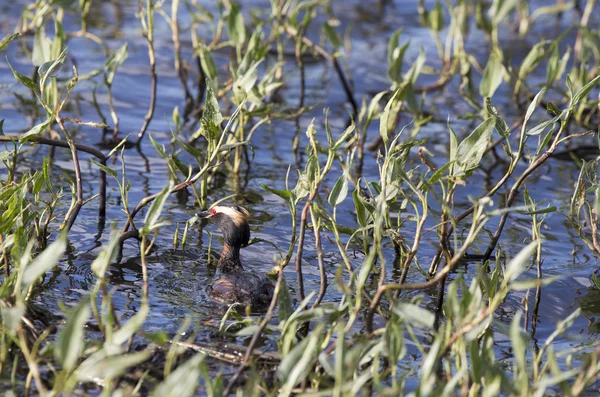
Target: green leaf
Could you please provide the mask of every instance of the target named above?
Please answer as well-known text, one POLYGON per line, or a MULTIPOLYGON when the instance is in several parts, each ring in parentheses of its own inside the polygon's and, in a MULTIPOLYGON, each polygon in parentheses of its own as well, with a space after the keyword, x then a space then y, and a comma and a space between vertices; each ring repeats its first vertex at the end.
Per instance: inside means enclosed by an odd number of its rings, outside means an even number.
POLYGON ((0 152, 0 162, 3 162, 11 158, 13 154, 13 152, 11 151, 4 151, 0 152))
POLYGON ((600 76, 596 76, 594 79, 589 82, 584 86, 577 91, 573 97, 572 102, 571 100, 571 105, 575 105, 579 104, 582 100, 586 98, 590 91, 597 85, 600 80, 600 76))
POLYGON ((52 40, 46 36, 44 27, 36 29, 33 42, 32 63, 36 66, 41 66, 46 62, 50 61, 51 57, 51 50, 52 40))
POLYGON ((142 325, 146 318, 149 311, 149 307, 147 303, 142 302, 139 309, 137 313, 132 317, 113 334, 111 341, 113 345, 117 348, 126 343, 135 333, 141 329, 142 325))
POLYGON ((427 14, 428 20, 428 25, 433 31, 437 32, 441 31, 444 27, 444 14, 440 4, 439 0, 437 0, 434 8, 427 14))
POLYGON ((513 354, 517 364, 517 368, 514 370, 514 374, 524 373, 528 370, 526 361, 527 345, 529 341, 529 335, 521 330, 521 324, 522 312, 519 310, 512 320, 510 328, 510 336, 513 354))
POLYGON ((326 36, 329 40, 334 48, 335 49, 342 47, 343 43, 334 29, 328 22, 327 22, 323 24, 323 30, 326 36))
POLYGON ((211 123, 216 126, 219 126, 223 120, 223 116, 220 112, 220 108, 219 103, 212 90, 211 85, 209 80, 207 80, 206 85, 207 86, 206 99, 205 107, 202 115, 202 119, 206 122, 211 123))
POLYGON ((30 78, 21 74, 14 70, 12 66, 8 61, 8 59, 7 58, 7 62, 15 78, 22 84, 29 88, 33 91, 37 93, 39 90, 38 84, 37 84, 30 78))
POLYGON ((526 269, 529 262, 529 259, 536 249, 538 245, 538 241, 533 241, 520 251, 508 264, 504 272, 504 278, 508 281, 506 282, 511 282, 518 278, 526 269))
POLYGON ((270 187, 266 185, 261 182, 260 185, 261 185, 263 189, 267 190, 267 191, 276 195, 282 199, 287 202, 290 202, 292 198, 292 193, 290 190, 284 189, 275 189, 270 187))
POLYGON ((495 117, 490 117, 484 121, 466 138, 461 142, 457 149, 456 162, 453 168, 453 176, 459 176, 463 174, 470 175, 470 172, 479 166, 479 164, 488 145, 496 122, 495 117))
POLYGON ((333 142, 332 147, 333 150, 337 150, 350 136, 354 131, 355 129, 355 125, 353 120, 352 119, 351 124, 351 125, 347 127, 345 131, 333 142))
POLYGON ((280 381, 285 383, 279 394, 281 396, 290 396, 295 386, 305 378, 312 368, 312 362, 317 358, 320 336, 321 332, 323 328, 323 324, 319 324, 314 331, 311 332, 309 336, 300 341, 283 359, 277 369, 277 374, 280 381))
POLYGON ((109 265, 115 260, 118 253, 119 241, 120 232, 119 234, 115 228, 111 233, 111 238, 109 244, 104 246, 96 259, 91 263, 91 268, 95 275, 100 279, 104 278, 109 265))
POLYGON ((43 251, 38 255, 23 269, 22 278, 23 287, 27 288, 47 271, 56 265, 66 249, 67 243, 67 236, 64 232, 59 235, 58 239, 51 244, 43 251))
POLYGON ((401 318, 409 324, 415 327, 420 328, 425 328, 429 329, 433 327, 435 319, 435 315, 431 312, 416 305, 411 303, 407 303, 399 302, 393 309, 394 313, 395 313, 401 318))
POLYGON ((209 80, 216 82, 218 77, 218 73, 216 65, 212 57, 211 52, 207 46, 201 44, 200 53, 200 57, 201 65, 202 69, 209 80))
POLYGON ((66 46, 55 60, 51 60, 41 65, 38 69, 38 73, 41 77, 40 81, 40 85, 45 83, 48 77, 56 77, 60 71, 66 59, 66 56, 68 49, 66 46))
POLYGON ((254 87, 258 78, 258 74, 257 70, 258 66, 263 62, 261 60, 251 65, 242 75, 239 75, 233 86, 234 94, 240 98, 240 99, 244 99, 246 95, 248 95, 254 87))
POLYGON ((144 223, 144 227, 142 233, 148 232, 148 233, 156 227, 164 205, 169 196, 174 185, 172 180, 169 185, 164 188, 156 197, 146 215, 144 223))
POLYGON ((90 161, 97 166, 103 171, 114 178, 118 177, 117 176, 117 172, 114 170, 105 165, 104 165, 92 158, 90 158, 90 161))
POLYGON ((35 126, 27 132, 19 136, 19 143, 23 143, 27 142, 30 138, 40 135, 41 132, 50 124, 51 120, 52 119, 48 119, 45 121, 35 126))
POLYGON ((387 144, 389 140, 388 122, 391 108, 394 101, 400 90, 401 89, 397 89, 386 105, 382 114, 380 117, 380 128, 379 126, 380 135, 385 143, 387 144))
POLYGON ((9 335, 15 336, 19 325, 24 314, 26 309, 24 304, 18 302, 12 307, 6 307, 4 306, 0 307, 0 315, 2 319, 2 325, 4 330, 8 331, 9 335))
POLYGON ((87 296, 81 299, 75 308, 70 310, 66 317, 67 318, 65 326, 60 329, 57 341, 54 350, 57 358, 65 370, 70 371, 74 368, 78 361, 83 350, 84 344, 84 328, 90 316, 91 312, 89 305, 89 297, 87 296))
POLYGON ((293 312, 292 300, 290 294, 289 289, 286 282, 285 277, 281 285, 277 299, 278 299, 277 305, 278 309, 278 318, 280 323, 284 323, 291 315, 293 312))
POLYGON ((246 36, 246 32, 244 18, 240 10, 238 5, 235 3, 231 3, 231 9, 230 9, 227 21, 228 25, 229 37, 236 47, 241 45, 245 42, 246 36))
POLYGON ((348 193, 348 182, 345 175, 341 175, 336 182, 328 198, 328 202, 332 207, 336 207, 344 201, 348 193))
POLYGON ((20 33, 16 33, 12 35, 4 38, 0 43, 0 51, 4 50, 8 45, 8 44, 16 38, 21 35, 20 33))
MULTIPOLYGON (((526 126, 529 120, 533 114, 535 110, 539 105, 539 104, 543 99, 546 89, 542 89, 534 98, 530 105, 529 105, 525 115, 522 127, 522 134, 524 137, 526 129, 526 126)), ((537 133, 541 132, 545 127, 539 130, 536 129, 537 133)), ((534 134, 527 134, 530 135, 536 135, 534 134)), ((544 125, 546 124, 541 124, 544 125)))
POLYGON ((506 122, 499 114, 496 108, 492 104, 490 98, 486 98, 485 101, 486 105, 486 109, 490 115, 496 116, 496 122, 495 127, 498 132, 503 138, 507 138, 510 136, 511 130, 506 122))
POLYGON ((109 380, 125 374, 128 368, 138 365, 150 358, 151 354, 149 351, 142 351, 128 354, 118 355, 109 355, 104 351, 100 351, 88 357, 77 369, 77 379, 84 382, 94 379, 109 380))
POLYGON ((493 96, 495 92, 502 82, 505 75, 506 74, 504 66, 502 63, 502 54, 497 50, 493 50, 490 54, 488 61, 484 70, 480 86, 480 93, 482 97, 489 98, 493 96))
POLYGON ((153 397, 185 397, 195 395, 198 379, 201 373, 201 365, 205 358, 205 354, 196 354, 170 374, 163 382, 156 387, 152 394, 153 397))
POLYGON ((104 67, 106 75, 106 82, 109 86, 112 85, 117 69, 121 66, 128 57, 128 44, 126 41, 121 47, 110 55, 105 62, 104 67))

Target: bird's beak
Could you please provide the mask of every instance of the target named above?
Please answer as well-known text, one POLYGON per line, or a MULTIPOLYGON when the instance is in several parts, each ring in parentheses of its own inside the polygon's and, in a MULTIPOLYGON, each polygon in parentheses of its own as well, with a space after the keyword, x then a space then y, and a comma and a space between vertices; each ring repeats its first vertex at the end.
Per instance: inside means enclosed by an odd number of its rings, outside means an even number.
POLYGON ((196 213, 196 216, 200 219, 207 219, 211 217, 212 215, 210 211, 203 211, 196 213))

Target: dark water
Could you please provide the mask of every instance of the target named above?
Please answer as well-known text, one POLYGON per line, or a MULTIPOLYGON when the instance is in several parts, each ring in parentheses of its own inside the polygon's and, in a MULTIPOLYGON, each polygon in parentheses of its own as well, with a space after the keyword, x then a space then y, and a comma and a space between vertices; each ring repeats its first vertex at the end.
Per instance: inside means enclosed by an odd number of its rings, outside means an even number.
MULTIPOLYGON (((175 332, 187 315, 192 317, 194 324, 217 324, 225 310, 207 300, 204 289, 214 269, 207 265, 208 230, 219 234, 209 225, 204 232, 194 225, 186 250, 173 249, 173 235, 178 224, 181 234, 186 221, 198 210, 193 195, 169 198, 162 217, 172 224, 162 229, 157 241, 157 248, 149 258, 150 294, 151 310, 145 325, 147 330, 175 332)), ((380 13, 375 6, 360 2, 334 2, 333 11, 343 28, 351 26, 351 52, 343 59, 351 73, 357 100, 389 87, 387 80, 387 41, 396 28, 404 27, 403 40, 411 39, 404 64, 412 63, 422 47, 427 56, 427 65, 439 69, 441 65, 429 31, 420 26, 413 1, 396 0, 380 13)), ((260 183, 283 189, 288 166, 293 171, 303 168, 303 163, 297 163, 292 151, 292 139, 296 132, 296 123, 291 120, 274 122, 258 129, 252 140, 255 156, 250 167, 237 178, 227 175, 222 186, 209 191, 209 202, 237 192, 236 202, 250 210, 252 235, 272 242, 285 252, 289 244, 291 221, 286 205, 277 197, 263 190, 260 183)), ((94 4, 91 31, 104 38, 113 52, 126 40, 129 44, 129 58, 116 74, 113 90, 122 136, 138 133, 148 106, 150 95, 150 82, 146 41, 142 36, 140 22, 134 16, 138 2, 125 0, 117 6, 106 3, 94 4)), ((555 324, 576 309, 589 290, 591 273, 597 268, 597 262, 561 214, 550 214, 544 224, 544 276, 563 275, 561 280, 543 288, 535 340, 542 341, 555 329, 555 324)), ((47 291, 39 297, 39 302, 55 312, 59 300, 71 305, 96 282, 89 268, 101 245, 109 239, 112 222, 121 227, 124 219, 118 185, 109 179, 108 194, 107 227, 98 230, 97 200, 87 204, 82 210, 69 236, 72 252, 59 264, 62 271, 46 281, 47 291)), ((306 105, 321 103, 312 111, 299 118, 301 146, 307 145, 304 130, 314 116, 319 137, 324 139, 323 108, 330 108, 330 121, 335 135, 346 127, 349 107, 343 90, 330 64, 316 61, 306 65, 307 90, 306 105)), ((435 120, 421 129, 417 139, 428 139, 427 148, 435 154, 434 162, 439 166, 448 161, 447 116, 461 139, 473 129, 477 122, 461 119, 472 109, 457 95, 460 78, 455 78, 445 89, 426 95, 425 108, 435 115, 435 120)), ((174 106, 185 108, 185 96, 173 66, 171 33, 163 18, 157 15, 155 36, 157 57, 158 93, 155 115, 148 132, 157 141, 168 146, 171 138, 169 123, 174 106)), ((132 183, 129 200, 132 207, 145 196, 159 191, 169 183, 168 167, 146 138, 140 150, 125 150, 127 177, 132 183)), ((579 170, 576 164, 551 159, 526 183, 532 196, 542 206, 553 205, 566 212, 579 170)), ((124 319, 132 316, 140 306, 142 281, 138 243, 131 241, 126 242, 123 261, 109 270, 116 290, 113 301, 117 311, 124 319)), ((540 38, 552 39, 577 19, 573 13, 567 11, 559 22, 554 16, 541 19, 526 38, 521 38, 509 28, 501 33, 501 41, 516 65, 540 38)), ((0 88, 0 114, 6 133, 29 129, 30 123, 13 93, 29 95, 21 86, 0 88)), ((100 121, 91 103, 93 87, 97 85, 99 105, 110 121, 106 91, 98 79, 79 83, 75 91, 79 111, 72 114, 87 121, 100 121)), ((69 41, 69 56, 76 60, 80 76, 102 66, 105 60, 102 48, 84 39, 74 38, 69 41)), ((501 240, 502 248, 514 256, 530 237, 530 217, 511 215, 501 240)), ((485 193, 504 173, 503 165, 486 172, 477 171, 466 188, 459 188, 457 195, 465 209, 469 198, 485 193)), ((242 255, 246 267, 260 273, 270 270, 277 252, 271 245, 260 243, 244 249, 242 255)), ((306 292, 319 290, 319 279, 313 235, 308 231, 305 244, 304 267, 306 292)), ((297 107, 299 96, 299 73, 291 57, 284 68, 286 86, 279 92, 286 106, 297 107)), ((600 313, 600 305, 590 296, 586 302, 586 315, 579 318, 571 329, 570 334, 595 338, 594 317, 600 313)), ((0 37, 12 33, 18 17, 27 2, 20 0, 0 5, 0 37)), ((98 171, 85 154, 81 154, 84 194, 89 197, 98 190, 98 171)), ((465 49, 485 65, 489 44, 483 34, 473 28, 465 49)), ((12 44, 4 53, 19 72, 30 76, 34 67, 19 45, 12 44)), ((503 85, 494 97, 494 103, 511 125, 517 116, 508 90, 503 85)), ((72 180, 74 176, 69 151, 58 149, 53 167, 54 174, 72 180)), ((513 293, 496 316, 500 321, 509 322, 516 311, 522 309, 525 293, 513 293)), ((331 281, 342 261, 335 246, 323 238, 326 268, 331 281)), ((193 66, 188 30, 189 17, 181 6, 182 57, 193 66)), ((103 139, 99 129, 83 127, 76 132, 77 141, 97 147, 103 139)), ((435 232, 429 232, 417 257, 422 266, 427 267, 434 253, 435 232)), ((351 227, 356 226, 352 202, 348 199, 338 209, 338 223, 351 227)), ((24 158, 22 167, 38 168, 48 149, 36 146, 24 158)), ((364 177, 372 182, 378 178, 375 153, 366 154, 364 177)), ((0 85, 15 82, 3 58, 0 62, 0 85)), ((221 50, 214 55, 222 73, 226 69, 230 52, 221 50)), ((342 171, 335 163, 323 190, 331 188, 342 171)), ((341 296, 332 282, 324 301, 337 302, 341 296)), ((293 294, 296 283, 295 273, 291 265, 284 273, 293 294)), ((64 23, 67 30, 76 30, 78 19, 66 12, 64 23)), ((390 245, 386 248, 390 282, 395 273, 392 265, 394 254, 390 245)), ((269 1, 244 2, 245 12, 251 7, 270 9, 269 1)), ((200 339, 210 340, 214 331, 209 327, 200 326, 200 339)), ((563 338, 556 341, 558 349, 580 343, 563 338)), ((437 76, 425 75, 420 78, 419 86, 433 82, 437 76)), ((350 252, 353 265, 359 266, 363 258, 361 254, 350 252)), ((498 350, 509 349, 509 342, 498 335, 498 350)), ((377 135, 378 123, 374 122, 369 133, 371 142, 377 135)), ((413 226, 409 223, 406 229, 407 239, 411 240, 413 226)), ((202 32, 204 40, 212 40, 210 29, 202 32)), ((416 271, 409 275, 409 281, 422 279, 416 271)), ((120 173, 120 158, 110 164, 120 173)), ((464 266, 467 281, 474 267, 464 266)), ((546 68, 540 67, 537 72, 542 79, 546 68)), ((533 269, 522 278, 536 277, 533 269)), ((414 152, 412 161, 415 166, 419 162, 414 152)), ((432 208, 440 208, 432 196, 432 208)), ((517 172, 524 170, 527 164, 521 163, 517 172)), ((221 242, 217 237, 214 243, 219 250, 221 242)), ((68 198, 60 210, 68 209, 68 198)), ((494 200, 497 206, 501 201, 499 194, 494 200)), ((491 221, 489 227, 492 231, 497 221, 491 221)), ((434 290, 423 292, 433 298, 434 290)), ((410 120, 404 115, 401 126, 410 120)), ((573 38, 568 36, 565 42, 572 44, 573 38)), ((533 303, 533 290, 528 299, 533 303)))

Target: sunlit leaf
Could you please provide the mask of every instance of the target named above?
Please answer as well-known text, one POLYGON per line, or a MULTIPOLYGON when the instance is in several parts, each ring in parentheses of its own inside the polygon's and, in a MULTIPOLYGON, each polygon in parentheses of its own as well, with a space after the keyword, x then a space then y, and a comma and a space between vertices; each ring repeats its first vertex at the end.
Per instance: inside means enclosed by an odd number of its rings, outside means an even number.
POLYGON ((128 44, 126 41, 122 46, 110 55, 104 63, 104 67, 106 75, 106 82, 109 86, 112 85, 117 69, 123 64, 128 57, 128 44))
POLYGON ((332 207, 336 207, 344 201, 347 195, 348 191, 348 182, 345 175, 341 175, 336 182, 330 193, 328 198, 328 202, 332 207))
POLYGON ((504 272, 504 276, 507 281, 511 282, 518 278, 526 269, 530 258, 533 253, 536 249, 538 245, 538 241, 533 241, 524 248, 508 263, 504 272))
POLYGON ((84 346, 84 327, 91 313, 89 305, 89 297, 83 297, 79 302, 76 307, 68 312, 66 324, 60 329, 56 345, 54 350, 58 360, 67 371, 71 371, 75 366, 79 358, 84 346))
POLYGON ((490 117, 484 121, 467 137, 461 142, 457 149, 456 162, 453 168, 453 175, 458 176, 464 173, 468 175, 472 170, 478 167, 481 160, 490 140, 496 122, 495 117, 490 117))
POLYGON ((1 41, 0 42, 0 51, 4 50, 8 45, 13 40, 21 35, 20 33, 16 33, 14 34, 6 37, 1 41))
POLYGON ((159 384, 151 395, 155 397, 185 397, 195 395, 198 379, 201 373, 201 365, 205 357, 203 354, 197 354, 181 365, 174 371, 160 384, 159 384))
POLYGON ((23 287, 27 288, 47 271, 56 265, 66 249, 67 245, 67 236, 64 232, 59 235, 58 239, 51 244, 43 251, 35 257, 31 263, 23 270, 22 279, 23 287))
POLYGON ((422 328, 432 328, 434 324, 435 318, 435 314, 414 304, 409 303, 399 302, 393 307, 393 311, 401 318, 409 324, 415 327, 422 328))

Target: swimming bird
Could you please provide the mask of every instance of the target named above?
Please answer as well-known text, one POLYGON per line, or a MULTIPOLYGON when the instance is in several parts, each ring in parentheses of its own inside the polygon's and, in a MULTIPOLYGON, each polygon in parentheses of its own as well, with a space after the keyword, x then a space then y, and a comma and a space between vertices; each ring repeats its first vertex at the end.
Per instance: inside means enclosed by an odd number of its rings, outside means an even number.
POLYGON ((244 305, 263 306, 270 304, 274 289, 273 285, 265 276, 261 277, 244 269, 240 259, 240 249, 247 246, 250 238, 250 230, 248 222, 249 212, 242 207, 234 204, 220 204, 196 214, 198 218, 207 219, 221 228, 224 239, 224 246, 217 265, 217 271, 214 279, 207 288, 208 295, 216 301, 227 304, 240 303, 244 305))

